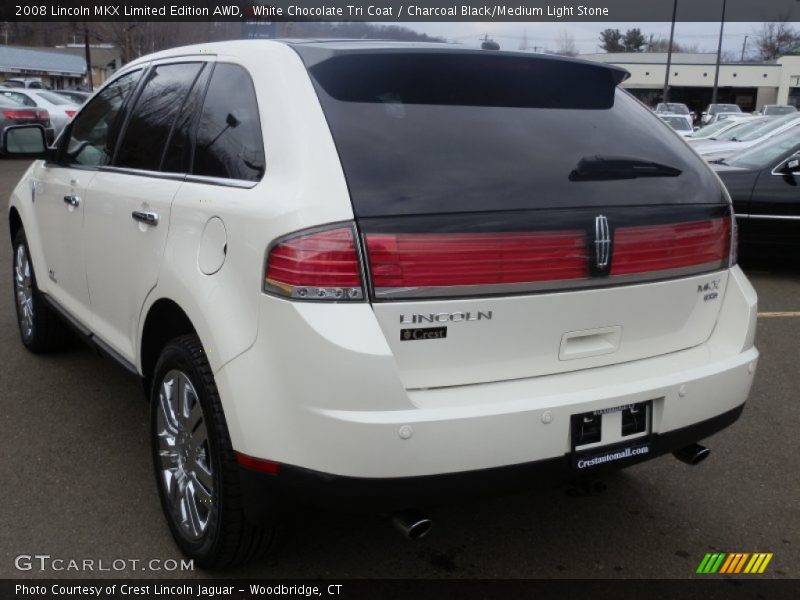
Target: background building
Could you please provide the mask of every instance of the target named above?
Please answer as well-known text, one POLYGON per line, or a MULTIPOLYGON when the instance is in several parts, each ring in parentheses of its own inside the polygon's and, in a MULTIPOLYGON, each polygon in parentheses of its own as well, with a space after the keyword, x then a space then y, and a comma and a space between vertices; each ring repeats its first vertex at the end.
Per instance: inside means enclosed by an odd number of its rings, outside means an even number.
MULTIPOLYGON (((116 70, 122 66, 122 61, 120 49, 110 44, 92 44, 90 47, 92 81, 95 87, 105 82, 116 70)), ((85 48, 83 44, 67 44, 67 45, 48 48, 41 47, 35 49, 47 52, 53 52, 70 56, 75 56, 85 60, 85 48)))
POLYGON ((86 73, 86 60, 81 56, 77 56, 57 52, 11 46, 0 45, 0 80, 18 77, 40 78, 45 85, 54 89, 72 88, 81 85, 86 73))
MULTIPOLYGON (((791 104, 800 107, 800 56, 783 56, 774 63, 724 63, 720 65, 717 103, 736 103, 745 111, 756 111, 766 104, 791 104)), ((711 101, 716 65, 716 53, 673 53, 670 72, 670 101, 685 103, 698 114, 704 110, 711 101)), ((666 72, 667 53, 600 53, 580 56, 585 59, 613 64, 625 68, 632 76, 621 85, 651 107, 661 101, 666 72)))

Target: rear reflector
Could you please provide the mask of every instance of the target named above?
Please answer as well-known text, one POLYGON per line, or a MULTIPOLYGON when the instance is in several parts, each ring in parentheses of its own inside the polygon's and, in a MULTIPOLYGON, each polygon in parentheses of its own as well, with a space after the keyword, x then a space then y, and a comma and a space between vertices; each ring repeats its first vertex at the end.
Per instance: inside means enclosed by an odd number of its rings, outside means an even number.
POLYGON ((621 227, 616 229, 614 236, 613 258, 611 264, 611 275, 623 275, 683 268, 701 265, 727 266, 731 250, 731 220, 728 216, 721 218, 673 224, 647 226, 621 227))
POLYGON ((36 120, 37 116, 35 111, 25 110, 4 110, 3 114, 5 118, 13 120, 36 120))
POLYGON ((589 277, 586 232, 579 230, 544 232, 500 233, 386 234, 366 234, 366 243, 372 279, 375 288, 409 288, 451 286, 494 285, 581 279, 589 277))
POLYGON ((71 118, 75 115, 77 111, 75 110, 65 110, 66 115, 71 118))
POLYGON ((362 300, 364 296, 360 263, 356 248, 353 227, 348 226, 298 235, 280 242, 271 248, 268 256, 265 278, 265 290, 292 298, 310 300, 347 301, 362 300))
POLYGON ((280 463, 268 460, 255 458, 247 455, 236 452, 235 455, 238 464, 246 468, 269 474, 277 474, 280 469, 280 463))

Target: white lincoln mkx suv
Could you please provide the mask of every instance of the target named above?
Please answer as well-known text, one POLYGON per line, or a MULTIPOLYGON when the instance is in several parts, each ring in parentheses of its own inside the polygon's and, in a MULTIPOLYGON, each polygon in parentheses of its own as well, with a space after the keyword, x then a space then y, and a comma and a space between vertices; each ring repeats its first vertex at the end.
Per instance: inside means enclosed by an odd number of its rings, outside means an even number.
POLYGON ((282 506, 296 502, 364 503, 398 511, 397 522, 413 538, 430 526, 418 508, 448 495, 506 490, 556 480, 587 478, 669 452, 692 464, 709 452, 696 443, 735 421, 742 411, 756 370, 756 295, 735 261, 735 229, 728 195, 715 175, 673 131, 617 85, 628 75, 616 67, 550 56, 452 49, 445 45, 336 41, 243 41, 185 47, 148 56, 128 64, 86 103, 52 148, 45 148, 41 130, 29 125, 6 129, 1 145, 8 155, 36 157, 9 200, 16 302, 22 342, 33 353, 60 349, 74 330, 142 379, 152 408, 152 453, 163 510, 178 546, 203 567, 221 567, 245 560, 269 547, 282 506))

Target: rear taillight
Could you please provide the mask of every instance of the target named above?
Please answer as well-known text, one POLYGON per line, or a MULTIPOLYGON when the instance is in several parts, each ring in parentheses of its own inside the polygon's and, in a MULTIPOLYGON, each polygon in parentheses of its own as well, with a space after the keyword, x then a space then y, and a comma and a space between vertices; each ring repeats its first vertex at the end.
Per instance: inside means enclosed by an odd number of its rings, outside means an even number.
POLYGON ((37 116, 35 111, 27 110, 4 110, 3 113, 4 117, 11 120, 36 120, 37 116))
POLYGON ((710 268, 720 268, 728 265, 730 260, 732 231, 730 217, 719 218, 672 224, 625 227, 618 227, 614 234, 614 244, 610 275, 625 275, 686 268, 706 265, 710 268))
POLYGON ((264 286, 266 292, 297 300, 354 301, 365 300, 368 282, 373 301, 510 294, 598 287, 693 275, 729 267, 735 260, 734 224, 728 215, 683 222, 653 225, 625 225, 597 230, 588 219, 584 228, 515 232, 366 232, 360 240, 352 224, 313 229, 282 238, 270 248, 267 256, 264 286), (611 256, 598 252, 611 246, 611 256))
POLYGON ((298 234, 278 242, 268 251, 264 287, 265 291, 295 299, 333 301, 358 301, 364 299, 364 288, 353 226, 340 226, 335 228, 298 234))
POLYGON ((44 110, 40 110, 39 113, 39 119, 49 124, 50 116, 48 111, 44 110))
POLYGON ((389 288, 423 288, 479 285, 484 286, 581 279, 589 276, 586 232, 579 230, 566 231, 507 233, 367 234, 365 238, 372 282, 378 295, 389 288))
POLYGON ((77 111, 75 110, 65 110, 66 115, 71 118, 75 115, 77 111))
POLYGON ((731 236, 729 260, 729 267, 732 267, 736 265, 738 261, 738 225, 733 208, 731 206, 731 236))

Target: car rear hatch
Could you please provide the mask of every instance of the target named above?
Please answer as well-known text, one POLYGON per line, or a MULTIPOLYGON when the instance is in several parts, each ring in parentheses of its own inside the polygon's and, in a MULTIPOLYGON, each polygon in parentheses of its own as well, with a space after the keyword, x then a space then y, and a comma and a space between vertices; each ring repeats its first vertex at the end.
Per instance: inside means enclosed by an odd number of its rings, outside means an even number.
POLYGON ((539 56, 438 50, 332 51, 309 46, 297 47, 311 74, 338 149, 350 191, 369 298, 407 388, 425 388, 522 378, 608 365, 677 351, 703 343, 715 327, 727 278, 731 244, 730 205, 718 181, 702 161, 657 118, 618 86, 626 72, 603 65, 539 56))

